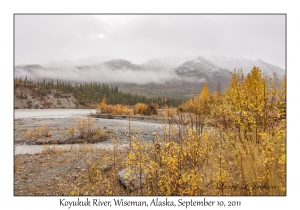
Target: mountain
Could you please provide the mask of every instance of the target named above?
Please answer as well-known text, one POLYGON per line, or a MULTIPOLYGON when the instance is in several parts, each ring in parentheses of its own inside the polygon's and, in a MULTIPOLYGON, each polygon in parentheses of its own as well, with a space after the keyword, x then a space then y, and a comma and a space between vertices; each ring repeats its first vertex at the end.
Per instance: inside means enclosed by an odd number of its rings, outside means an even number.
POLYGON ((170 66, 159 59, 153 59, 148 61, 147 61, 141 64, 142 67, 147 70, 156 71, 163 71, 170 70, 171 68, 170 66))
POLYGON ((121 59, 114 59, 116 60, 111 60, 103 63, 101 64, 107 68, 110 68, 112 70, 145 70, 142 66, 134 64, 133 64, 129 61, 121 59))
POLYGON ((26 73, 30 74, 34 74, 33 75, 38 73, 41 70, 46 70, 45 68, 40 65, 36 64, 31 64, 29 65, 21 65, 15 66, 15 75, 18 76, 20 74, 28 72, 26 73))
POLYGON ((193 55, 185 55, 187 56, 179 55, 169 55, 171 56, 166 56, 162 58, 159 59, 160 61, 166 65, 171 69, 172 69, 180 65, 185 62, 193 59, 197 57, 193 55))
POLYGON ((277 66, 268 63, 259 59, 255 61, 241 57, 237 58, 230 58, 218 56, 219 57, 209 57, 210 60, 217 65, 223 68, 225 68, 231 71, 235 69, 239 70, 242 69, 245 74, 249 73, 251 69, 252 69, 254 65, 259 67, 266 75, 271 76, 272 76, 275 71, 277 76, 277 77, 282 78, 285 74, 285 70, 277 66))
POLYGON ((145 69, 155 71, 166 71, 171 70, 174 68, 187 61, 195 58, 197 56, 189 56, 173 55, 169 55, 171 56, 166 56, 161 58, 157 58, 155 59, 149 60, 141 64, 145 69))
POLYGON ((71 61, 68 60, 60 61, 54 61, 47 63, 43 64, 44 67, 49 68, 68 68, 78 66, 82 66, 95 65, 111 60, 115 59, 114 57, 110 56, 91 56, 71 61))
POLYGON ((30 70, 45 69, 44 67, 38 64, 31 64, 25 65, 27 64, 23 65, 19 65, 14 68, 19 69, 30 70))
POLYGON ((219 67, 204 57, 200 56, 198 56, 198 57, 190 61, 188 61, 173 69, 176 73, 178 75, 183 78, 192 78, 195 83, 197 78, 197 80, 207 84, 211 90, 216 90, 219 85, 220 84, 222 88, 227 87, 229 82, 231 78, 230 72, 227 69, 219 67))
POLYGON ((173 69, 177 74, 181 76, 194 77, 199 79, 211 74, 219 70, 219 67, 216 66, 208 60, 205 58, 200 56, 190 61, 188 61, 173 69))
POLYGON ((190 56, 168 56, 147 61, 139 65, 135 64, 123 59, 115 59, 99 62, 101 59, 97 57, 90 57, 82 59, 69 63, 70 67, 59 68, 36 64, 26 65, 19 65, 15 66, 15 76, 19 78, 23 78, 27 77, 34 80, 39 79, 56 79, 73 82, 98 82, 108 84, 118 85, 121 90, 148 96, 169 96, 181 98, 187 98, 194 94, 200 93, 205 82, 208 86, 210 92, 228 87, 229 82, 231 78, 230 72, 235 68, 242 69, 245 74, 249 72, 253 67, 253 65, 260 67, 262 71, 271 76, 275 71, 279 78, 285 75, 285 71, 277 66, 270 64, 259 59, 254 61, 242 57, 238 58, 215 57, 209 58, 201 56, 196 57, 190 56), (77 63, 94 63, 87 65, 74 65, 77 63))
POLYGON ((269 76, 272 76, 275 71, 277 77, 281 78, 282 77, 286 75, 285 70, 279 67, 265 62, 260 59, 259 59, 255 61, 254 60, 253 65, 254 65, 259 67, 263 72, 269 76))
POLYGON ((116 59, 108 61, 95 65, 90 65, 80 66, 76 66, 77 69, 84 70, 89 70, 106 71, 110 70, 114 71, 119 70, 145 70, 142 66, 134 64, 126 60, 120 59, 116 59))

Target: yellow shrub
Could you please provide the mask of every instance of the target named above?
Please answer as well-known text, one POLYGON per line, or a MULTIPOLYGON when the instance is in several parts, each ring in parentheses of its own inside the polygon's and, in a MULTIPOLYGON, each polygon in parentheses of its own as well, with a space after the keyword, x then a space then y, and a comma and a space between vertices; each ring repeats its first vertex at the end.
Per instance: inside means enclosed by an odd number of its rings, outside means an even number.
POLYGON ((127 115, 133 112, 131 108, 129 106, 125 105, 118 104, 116 105, 107 105, 106 103, 106 99, 104 98, 101 103, 101 104, 96 105, 96 108, 97 112, 103 113, 106 114, 126 115, 127 115))
POLYGON ((134 114, 137 114, 144 115, 147 109, 147 105, 143 103, 139 103, 135 105, 134 108, 134 114))

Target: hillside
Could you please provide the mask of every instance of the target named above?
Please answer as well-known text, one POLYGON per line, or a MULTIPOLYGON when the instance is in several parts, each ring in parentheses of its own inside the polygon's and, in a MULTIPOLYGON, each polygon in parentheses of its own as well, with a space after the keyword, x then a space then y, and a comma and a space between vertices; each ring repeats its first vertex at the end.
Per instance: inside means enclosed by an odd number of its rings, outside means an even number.
POLYGON ((60 92, 56 92, 58 91, 56 89, 52 89, 48 91, 46 95, 41 97, 36 94, 34 90, 29 87, 17 87, 14 91, 14 109, 60 109, 58 108, 64 109, 62 108, 69 109, 80 108, 82 107, 75 105, 78 103, 76 98, 75 98, 73 93, 68 93, 68 94, 60 92))

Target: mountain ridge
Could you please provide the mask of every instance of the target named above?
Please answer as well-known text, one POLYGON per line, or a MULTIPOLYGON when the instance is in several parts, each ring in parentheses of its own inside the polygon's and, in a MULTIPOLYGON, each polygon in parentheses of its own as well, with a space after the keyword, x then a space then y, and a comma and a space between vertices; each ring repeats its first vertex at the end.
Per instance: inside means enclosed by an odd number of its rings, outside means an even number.
POLYGON ((231 73, 236 66, 241 66, 245 75, 256 65, 270 77, 275 71, 279 79, 285 75, 285 71, 279 67, 268 63, 260 59, 253 61, 242 57, 238 58, 231 58, 213 59, 202 56, 195 56, 194 59, 188 60, 173 68, 168 64, 169 60, 165 63, 163 59, 152 59, 141 64, 136 64, 124 59, 114 59, 91 65, 86 65, 63 68, 48 68, 39 64, 19 65, 15 65, 15 76, 19 77, 35 79, 59 79, 64 81, 79 82, 97 82, 114 85, 119 84, 126 91, 132 91, 150 96, 154 96, 156 91, 158 95, 168 94, 168 88, 171 89, 173 96, 177 93, 182 96, 199 93, 205 82, 208 86, 210 91, 217 90, 221 85, 221 89, 225 89, 228 85, 231 78, 231 73))

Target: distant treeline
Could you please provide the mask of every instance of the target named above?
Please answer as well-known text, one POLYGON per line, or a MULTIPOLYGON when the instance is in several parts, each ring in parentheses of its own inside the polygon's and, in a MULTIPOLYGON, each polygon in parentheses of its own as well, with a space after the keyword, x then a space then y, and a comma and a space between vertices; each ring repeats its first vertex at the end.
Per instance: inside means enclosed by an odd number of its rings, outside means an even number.
POLYGON ((153 103, 157 104, 160 107, 167 105, 168 106, 179 106, 185 100, 168 97, 156 97, 148 98, 148 97, 130 93, 122 92, 124 91, 119 90, 117 86, 103 84, 95 82, 85 83, 74 83, 58 80, 32 80, 25 78, 26 79, 18 78, 14 78, 14 87, 26 87, 30 88, 34 91, 37 96, 41 97, 45 96, 50 93, 52 89, 56 90, 58 95, 62 92, 65 93, 73 93, 77 100, 79 104, 83 106, 100 103, 105 97, 107 104, 113 104, 134 105, 138 103, 152 104, 153 103))

